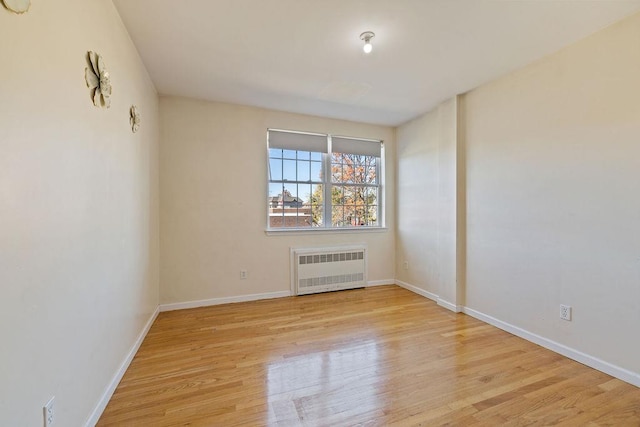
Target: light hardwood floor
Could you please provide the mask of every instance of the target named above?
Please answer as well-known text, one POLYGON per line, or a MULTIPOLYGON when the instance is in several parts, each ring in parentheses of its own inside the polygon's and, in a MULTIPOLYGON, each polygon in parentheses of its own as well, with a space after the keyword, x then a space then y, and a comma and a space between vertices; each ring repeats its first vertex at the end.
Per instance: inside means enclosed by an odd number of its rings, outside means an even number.
POLYGON ((452 425, 469 426, 563 425, 568 426, 640 426, 640 389, 547 350, 463 314, 455 314, 422 297, 394 285, 364 289, 160 313, 97 425, 102 426, 422 426, 452 425))

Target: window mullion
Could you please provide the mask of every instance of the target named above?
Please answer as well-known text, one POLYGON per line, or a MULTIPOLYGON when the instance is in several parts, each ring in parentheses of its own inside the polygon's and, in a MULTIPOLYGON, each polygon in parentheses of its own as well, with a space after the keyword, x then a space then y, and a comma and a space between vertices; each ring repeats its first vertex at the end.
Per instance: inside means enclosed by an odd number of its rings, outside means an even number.
POLYGON ((377 210, 376 218, 377 226, 382 226, 384 219, 383 204, 384 206, 383 199, 382 184, 383 180, 381 175, 383 168, 382 163, 384 160, 384 145, 381 148, 381 154, 376 163, 376 185, 375 187, 377 191, 376 200, 376 212, 377 210))
POLYGON ((323 184, 323 224, 325 228, 331 227, 331 181, 329 173, 330 171, 330 155, 327 153, 323 153, 323 167, 324 173, 326 178, 323 184))
POLYGON ((332 225, 332 197, 331 199, 332 189, 331 164, 332 153, 331 140, 330 134, 327 138, 328 147, 327 153, 323 153, 322 157, 323 163, 324 182, 323 189, 324 193, 323 202, 323 207, 324 213, 323 217, 324 221, 324 227, 329 229, 332 225))

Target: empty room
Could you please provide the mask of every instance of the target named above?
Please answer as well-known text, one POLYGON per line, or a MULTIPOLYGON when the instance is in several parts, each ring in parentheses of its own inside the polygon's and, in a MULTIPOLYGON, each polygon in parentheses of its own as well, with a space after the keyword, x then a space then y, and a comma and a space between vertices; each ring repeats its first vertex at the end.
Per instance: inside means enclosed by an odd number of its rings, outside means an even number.
POLYGON ((99 426, 640 426, 640 0, 57 0, 0 0, 0 426, 88 427, 99 426))

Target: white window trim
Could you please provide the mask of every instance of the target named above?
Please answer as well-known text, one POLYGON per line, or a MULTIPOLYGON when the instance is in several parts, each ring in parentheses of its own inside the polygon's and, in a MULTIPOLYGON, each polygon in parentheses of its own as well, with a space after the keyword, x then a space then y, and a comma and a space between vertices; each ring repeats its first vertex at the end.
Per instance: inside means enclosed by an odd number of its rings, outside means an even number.
POLYGON ((293 227, 285 228, 265 228, 265 234, 269 236, 284 235, 305 235, 321 233, 326 234, 342 234, 377 233, 388 232, 388 227, 380 226, 369 226, 367 227, 334 227, 330 228, 318 227, 294 228, 293 227))

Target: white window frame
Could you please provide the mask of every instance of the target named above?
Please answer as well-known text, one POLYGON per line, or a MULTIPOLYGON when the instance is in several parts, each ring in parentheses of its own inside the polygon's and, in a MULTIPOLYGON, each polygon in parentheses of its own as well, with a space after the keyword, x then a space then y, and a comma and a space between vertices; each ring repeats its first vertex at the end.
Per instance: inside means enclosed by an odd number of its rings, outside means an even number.
MULTIPOLYGON (((266 230, 268 234, 274 233, 327 232, 372 232, 386 230, 384 212, 385 201, 384 180, 385 145, 383 140, 306 132, 269 128, 267 132, 266 154, 267 172, 266 183, 267 189, 266 230), (323 225, 314 227, 270 227, 269 201, 269 184, 276 182, 286 182, 286 180, 271 180, 270 171, 270 154, 269 135, 271 131, 313 136, 322 136, 327 138, 327 146, 326 151, 322 153, 323 191, 323 225), (377 185, 357 184, 336 184, 340 186, 359 186, 374 187, 378 189, 377 204, 377 225, 367 226, 351 226, 333 227, 332 222, 332 189, 335 184, 331 180, 332 154, 332 146, 333 138, 339 138, 343 140, 350 140, 380 144, 380 155, 376 164, 376 171, 377 185)), ((312 184, 311 179, 309 182, 299 181, 288 181, 307 184, 312 184)))

